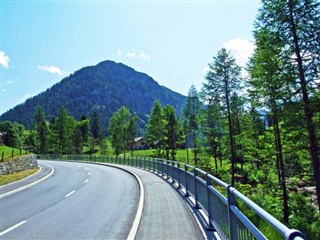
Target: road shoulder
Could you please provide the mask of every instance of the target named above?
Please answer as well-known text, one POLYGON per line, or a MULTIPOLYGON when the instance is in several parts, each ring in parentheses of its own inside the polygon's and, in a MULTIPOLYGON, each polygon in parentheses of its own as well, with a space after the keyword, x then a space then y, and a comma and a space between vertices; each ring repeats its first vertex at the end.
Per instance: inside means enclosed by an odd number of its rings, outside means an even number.
POLYGON ((51 167, 47 165, 43 164, 39 164, 40 168, 40 170, 36 173, 30 176, 20 180, 0 187, 0 199, 1 199, 8 196, 26 189, 39 183, 45 180, 49 177, 54 173, 54 169, 51 167))
POLYGON ((125 166, 121 166, 121 167, 137 174, 144 186, 145 190, 145 203, 139 228, 137 232, 136 239, 205 239, 204 235, 195 217, 185 201, 181 197, 170 184, 158 176, 150 172, 137 168, 125 166))

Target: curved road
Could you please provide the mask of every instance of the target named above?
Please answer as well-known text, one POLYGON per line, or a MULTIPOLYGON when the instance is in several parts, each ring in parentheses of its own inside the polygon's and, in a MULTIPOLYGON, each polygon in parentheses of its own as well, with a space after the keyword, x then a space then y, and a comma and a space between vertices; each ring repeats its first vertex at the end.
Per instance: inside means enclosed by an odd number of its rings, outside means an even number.
POLYGON ((137 210, 137 204, 139 200, 139 188, 137 183, 133 176, 119 169, 103 166, 80 163, 45 161, 41 161, 42 164, 51 165, 55 170, 54 174, 45 181, 28 189, 4 198, 0 200, 0 210, 1 214, 0 225, 0 239, 126 239, 129 232, 137 210))

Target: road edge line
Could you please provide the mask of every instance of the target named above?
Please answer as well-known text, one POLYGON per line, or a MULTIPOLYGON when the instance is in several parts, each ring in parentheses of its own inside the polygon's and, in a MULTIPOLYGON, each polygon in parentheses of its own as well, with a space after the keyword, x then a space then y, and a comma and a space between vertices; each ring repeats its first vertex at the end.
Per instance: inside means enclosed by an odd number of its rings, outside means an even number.
POLYGON ((140 223, 142 216, 144 205, 144 199, 145 193, 143 184, 141 180, 138 175, 131 171, 119 165, 115 164, 101 163, 97 162, 77 161, 67 160, 70 162, 79 162, 93 164, 112 167, 122 170, 130 174, 135 178, 138 183, 140 191, 139 200, 137 211, 130 231, 126 239, 127 240, 134 240, 136 236, 140 223))
POLYGON ((51 172, 47 175, 44 177, 38 180, 26 185, 16 189, 0 195, 0 199, 2 199, 18 192, 22 191, 39 183, 46 180, 48 178, 53 175, 54 171, 54 168, 52 166, 48 165, 47 166, 51 168, 51 172))
MULTIPOLYGON (((138 176, 138 175, 130 171, 129 171, 136 179, 139 185, 140 191, 140 196, 139 203, 136 215, 133 223, 131 229, 127 238, 127 240, 131 240, 135 239, 140 223, 142 216, 144 204, 144 187, 142 182, 138 176)), ((128 171, 127 169, 126 171, 128 171)))
POLYGON ((9 183, 4 185, 0 186, 0 189, 14 184, 21 182, 28 179, 29 178, 30 178, 37 174, 41 172, 42 168, 39 164, 38 167, 38 168, 37 172, 34 173, 22 179, 12 182, 9 183))

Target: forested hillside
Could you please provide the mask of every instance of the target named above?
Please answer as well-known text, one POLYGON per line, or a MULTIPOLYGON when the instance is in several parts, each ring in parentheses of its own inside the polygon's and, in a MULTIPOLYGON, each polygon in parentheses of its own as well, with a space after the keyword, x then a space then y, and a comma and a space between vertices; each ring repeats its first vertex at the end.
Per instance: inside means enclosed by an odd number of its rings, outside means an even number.
POLYGON ((29 99, 24 103, 19 105, 0 116, 0 121, 10 120, 23 124, 27 128, 31 128, 34 116, 36 106, 42 106, 44 109, 48 118, 58 115, 58 112, 63 105, 68 112, 68 114, 79 120, 83 113, 89 117, 94 110, 98 113, 101 119, 101 123, 104 128, 108 125, 108 120, 114 112, 122 106, 126 106, 131 112, 139 117, 139 127, 144 128, 151 108, 155 100, 158 99, 162 105, 168 104, 172 106, 180 113, 185 101, 185 97, 165 87, 159 85, 156 81, 146 74, 138 72, 131 68, 123 64, 110 61, 104 61, 95 66, 85 67, 77 71, 73 74, 67 77, 44 92, 36 96, 29 99))

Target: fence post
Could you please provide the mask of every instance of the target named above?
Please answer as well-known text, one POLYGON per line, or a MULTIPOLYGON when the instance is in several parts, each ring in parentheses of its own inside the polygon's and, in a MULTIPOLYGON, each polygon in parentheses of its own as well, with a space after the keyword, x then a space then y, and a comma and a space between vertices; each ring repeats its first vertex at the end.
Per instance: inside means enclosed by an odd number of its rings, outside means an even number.
POLYGON ((229 227, 230 239, 234 240, 238 240, 237 230, 235 224, 235 218, 231 208, 232 206, 236 206, 236 199, 234 195, 231 190, 233 190, 230 188, 234 188, 230 184, 227 188, 227 192, 228 210, 228 215, 229 227))
POLYGON ((199 205, 197 199, 198 199, 197 186, 197 172, 196 167, 193 167, 194 174, 193 172, 194 178, 194 187, 195 191, 194 195, 195 199, 195 204, 194 208, 199 208, 199 205))
POLYGON ((171 165, 172 163, 171 173, 172 183, 173 185, 175 181, 173 171, 174 173, 174 163, 172 160, 171 165))
POLYGON ((4 160, 4 150, 2 153, 2 163, 4 160))
POLYGON ((12 159, 14 156, 14 150, 12 150, 12 159))
POLYGON ((215 229, 214 228, 211 219, 212 221, 211 211, 210 194, 209 185, 210 187, 211 183, 208 175, 210 174, 208 173, 206 173, 206 187, 207 195, 208 211, 208 225, 207 229, 210 231, 215 229))
POLYGON ((178 189, 181 189, 180 178, 180 164, 178 161, 177 166, 177 176, 178 174, 177 178, 179 179, 177 179, 178 183, 178 189))
POLYGON ((188 185, 187 170, 187 166, 184 162, 184 171, 185 177, 186 187, 185 185, 186 192, 185 196, 188 197, 189 196, 188 189, 188 185))

